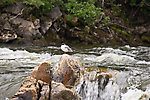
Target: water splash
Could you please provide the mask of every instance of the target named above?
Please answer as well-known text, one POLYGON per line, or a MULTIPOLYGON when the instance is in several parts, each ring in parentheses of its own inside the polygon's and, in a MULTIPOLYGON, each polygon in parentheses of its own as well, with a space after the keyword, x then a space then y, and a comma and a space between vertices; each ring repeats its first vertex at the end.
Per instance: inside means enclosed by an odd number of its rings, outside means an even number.
MULTIPOLYGON (((111 47, 98 47, 76 51, 77 49, 75 51, 72 56, 73 56, 78 59, 86 66, 99 66, 108 70, 108 69, 113 71, 111 72, 112 71, 92 70, 86 74, 86 80, 85 82, 85 78, 82 78, 77 86, 77 90, 80 94, 83 99, 84 100, 131 100, 132 98, 136 98, 132 100, 137 100, 143 98, 147 98, 143 100, 149 100, 150 94, 149 89, 150 91, 150 47, 138 47, 122 46, 124 47, 119 47, 115 48, 111 47), (100 73, 108 73, 112 74, 112 76, 109 80, 103 77, 101 78, 96 75, 100 75, 100 73), (118 74, 113 74, 113 72, 117 73, 118 74), (138 96, 136 95, 139 94, 138 96)), ((33 47, 29 49, 29 48, 24 47, 23 49, 21 48, 18 49, 11 47, 13 49, 5 48, 0 48, 0 71, 1 69, 0 76, 0 98, 5 99, 5 96, 10 97, 17 91, 19 87, 21 82, 29 75, 33 68, 41 63, 46 61, 50 62, 54 65, 58 61, 61 55, 59 54, 62 54, 59 47, 51 46, 47 47, 33 47)))
POLYGON ((83 76, 80 81, 78 85, 76 91, 77 89, 78 94, 80 94, 80 96, 81 96, 83 100, 119 100, 121 93, 118 85, 116 79, 116 72, 111 72, 107 70, 95 67, 88 67, 86 68, 88 72, 86 72, 85 77, 83 76))

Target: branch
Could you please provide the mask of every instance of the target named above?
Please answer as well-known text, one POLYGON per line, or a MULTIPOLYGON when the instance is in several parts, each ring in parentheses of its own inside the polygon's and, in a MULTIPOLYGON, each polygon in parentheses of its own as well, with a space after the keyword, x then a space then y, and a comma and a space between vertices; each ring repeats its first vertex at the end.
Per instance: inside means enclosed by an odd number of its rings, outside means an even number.
POLYGON ((102 0, 102 8, 104 8, 104 0, 102 0))
POLYGON ((19 13, 15 16, 9 19, 10 20, 17 18, 18 16, 22 15, 22 14, 24 10, 24 8, 23 8, 20 13, 19 13))
POLYGON ((144 1, 144 3, 146 6, 150 6, 150 4, 149 4, 144 1))

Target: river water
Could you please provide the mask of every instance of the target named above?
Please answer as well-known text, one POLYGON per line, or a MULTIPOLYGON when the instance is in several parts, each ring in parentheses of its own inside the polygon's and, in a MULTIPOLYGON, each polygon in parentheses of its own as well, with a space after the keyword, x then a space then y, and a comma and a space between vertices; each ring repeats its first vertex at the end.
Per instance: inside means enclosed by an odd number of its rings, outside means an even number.
MULTIPOLYGON (((72 48, 74 52, 70 54, 72 56, 77 59, 78 59, 82 62, 85 67, 96 67, 105 69, 110 71, 111 72, 115 73, 115 78, 112 78, 113 81, 110 81, 106 87, 101 94, 100 98, 92 97, 91 99, 90 95, 94 95, 96 93, 94 92, 96 87, 94 87, 96 83, 86 83, 87 91, 86 97, 82 98, 85 100, 139 100, 142 96, 147 99, 144 100, 149 100, 150 96, 150 47, 141 47, 143 46, 135 47, 131 47, 127 45, 128 46, 114 47, 85 47, 79 46, 81 47, 76 47, 72 46, 72 48)), ((53 66, 54 65, 58 62, 62 52, 59 47, 55 46, 40 47, 36 46, 29 47, 5 46, 1 46, 0 49, 0 100, 4 100, 10 98, 15 94, 26 77, 29 76, 34 67, 37 66, 43 62, 51 62, 53 66)))

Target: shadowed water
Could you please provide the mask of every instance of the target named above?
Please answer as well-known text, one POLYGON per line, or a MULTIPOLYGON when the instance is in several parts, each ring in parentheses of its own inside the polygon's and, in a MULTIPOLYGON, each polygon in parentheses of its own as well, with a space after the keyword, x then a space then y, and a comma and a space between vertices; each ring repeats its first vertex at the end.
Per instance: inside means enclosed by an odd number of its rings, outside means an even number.
MULTIPOLYGON (((125 46, 121 47, 96 47, 92 48, 78 47, 72 47, 74 51, 71 55, 82 62, 84 66, 89 67, 96 67, 101 68, 107 70, 107 72, 112 74, 112 76, 109 80, 105 87, 103 89, 97 84, 101 84, 98 80, 94 81, 89 80, 85 82, 82 78, 80 81, 80 84, 78 84, 77 89, 78 93, 79 93, 83 100, 138 100, 143 94, 147 95, 145 97, 149 98, 150 96, 150 48, 148 47, 136 47, 125 46)), ((0 100, 4 100, 7 96, 7 98, 11 98, 16 92, 19 88, 24 79, 28 76, 29 76, 34 67, 37 66, 43 62, 51 62, 52 64, 53 65, 57 63, 62 53, 59 47, 54 46, 42 47, 18 47, 2 46, 4 47, 0 47, 0 100)), ((90 79, 91 79, 91 74, 93 78, 97 74, 97 70, 91 70, 89 75, 86 76, 90 79)), ((101 82, 105 81, 102 78, 101 82)))

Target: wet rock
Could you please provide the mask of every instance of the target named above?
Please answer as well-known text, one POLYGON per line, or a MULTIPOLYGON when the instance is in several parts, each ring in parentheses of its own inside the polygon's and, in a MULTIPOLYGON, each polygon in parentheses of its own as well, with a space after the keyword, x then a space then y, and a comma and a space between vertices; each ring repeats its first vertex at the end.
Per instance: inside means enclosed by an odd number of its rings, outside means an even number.
POLYGON ((60 59, 58 63, 54 66, 53 71, 53 76, 54 80, 58 82, 62 82, 65 86, 74 86, 76 82, 77 78, 78 80, 80 76, 80 71, 82 68, 82 66, 80 62, 67 54, 63 54, 60 59))
POLYGON ((22 40, 14 41, 11 43, 22 45, 26 45, 30 46, 34 44, 30 41, 25 39, 20 39, 22 40))
POLYGON ((49 95, 51 95, 50 100, 78 100, 80 99, 78 95, 74 93, 76 92, 72 90, 65 87, 62 83, 58 83, 53 81, 51 81, 51 94, 49 94, 50 92, 49 81, 50 83, 50 74, 49 72, 50 68, 50 64, 45 62, 46 63, 42 63, 40 66, 36 67, 35 68, 32 72, 30 77, 26 78, 26 79, 22 84, 20 88, 17 93, 13 96, 11 100, 49 100, 49 95))
POLYGON ((104 72, 100 73, 97 75, 98 79, 98 88, 102 90, 104 90, 109 81, 109 79, 113 76, 109 73, 102 73, 104 72))
POLYGON ((76 94, 75 93, 75 92, 65 87, 62 83, 52 82, 52 100, 81 100, 79 96, 76 94))
POLYGON ((111 100, 113 97, 113 100, 119 100, 119 96, 117 96, 121 94, 120 93, 118 90, 119 90, 119 86, 117 85, 115 75, 116 73, 109 71, 109 70, 96 67, 85 67, 84 73, 80 80, 79 79, 79 83, 76 87, 77 93, 81 96, 83 100, 111 100))
POLYGON ((31 77, 35 78, 37 80, 42 80, 44 82, 49 83, 50 81, 50 73, 51 65, 49 63, 45 62, 43 63, 39 66, 35 67, 31 74, 31 77))
POLYGON ((37 100, 38 96, 37 94, 39 91, 40 90, 39 85, 36 85, 36 87, 34 81, 35 83, 35 79, 31 77, 29 77, 27 78, 26 79, 22 84, 20 88, 17 93, 13 96, 11 100, 37 100))
POLYGON ((14 95, 12 100, 22 100, 20 99, 27 100, 38 100, 36 99, 43 100, 48 100, 49 96, 49 90, 50 74, 50 67, 51 69, 50 63, 45 62, 40 65, 36 67, 35 67, 30 76, 31 77, 26 78, 26 79, 22 84, 20 88, 16 94, 14 95))

